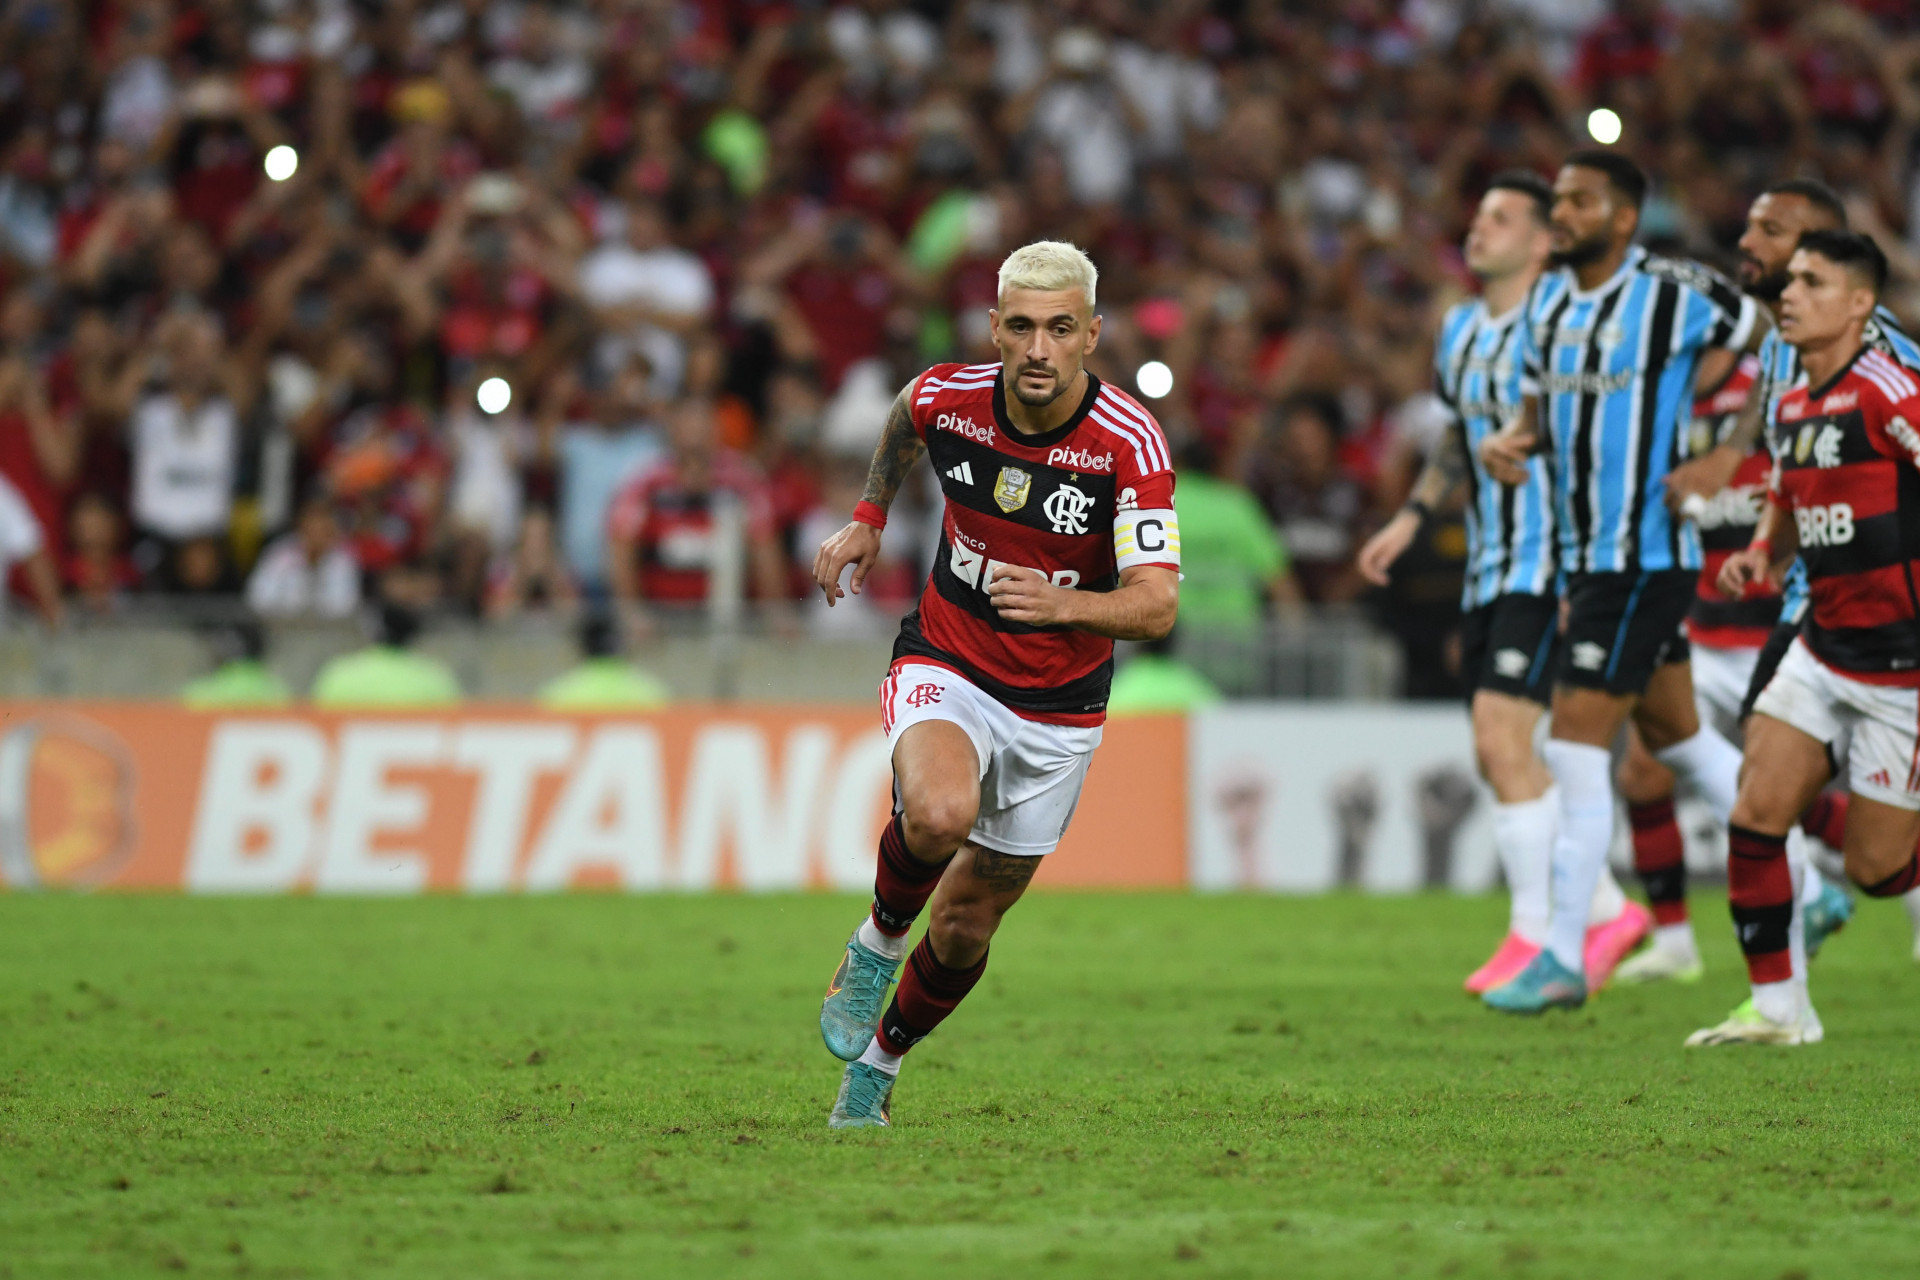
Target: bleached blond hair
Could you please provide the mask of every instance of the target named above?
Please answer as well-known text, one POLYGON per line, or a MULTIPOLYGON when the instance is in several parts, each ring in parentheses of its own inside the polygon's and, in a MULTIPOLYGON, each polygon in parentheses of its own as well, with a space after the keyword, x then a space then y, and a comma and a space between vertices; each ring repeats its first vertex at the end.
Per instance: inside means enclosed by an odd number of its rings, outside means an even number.
POLYGON ((1018 248, 1003 261, 998 274, 998 296, 1002 301, 1010 290, 1060 291, 1072 289, 1082 289, 1089 311, 1095 306, 1098 271, 1086 253, 1072 243, 1061 241, 1039 241, 1018 248))

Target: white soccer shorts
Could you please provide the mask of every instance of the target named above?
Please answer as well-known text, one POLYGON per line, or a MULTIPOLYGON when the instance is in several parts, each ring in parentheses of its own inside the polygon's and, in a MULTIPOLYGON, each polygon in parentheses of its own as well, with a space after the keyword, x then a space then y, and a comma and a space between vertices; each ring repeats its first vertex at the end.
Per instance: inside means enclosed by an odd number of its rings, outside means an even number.
POLYGON ((906 729, 925 720, 943 720, 959 726, 972 740, 980 765, 980 808, 969 839, 983 847, 1012 855, 1040 857, 1055 850, 1077 806, 1093 751, 1101 740, 1102 728, 1061 726, 1024 719, 953 670, 929 664, 904 661, 893 668, 880 686, 883 726, 892 745, 906 729))
POLYGON ((1741 740, 1740 714, 1760 653, 1757 647, 1726 648, 1710 647, 1695 643, 1691 647, 1691 673, 1697 707, 1702 723, 1709 725, 1730 741, 1737 743, 1741 740))
POLYGON ((1920 689, 1872 684, 1853 679, 1821 663, 1800 639, 1796 639, 1756 703, 1755 712, 1775 718, 1828 745, 1838 759, 1845 759, 1850 791, 1863 797, 1908 810, 1920 810, 1920 689))

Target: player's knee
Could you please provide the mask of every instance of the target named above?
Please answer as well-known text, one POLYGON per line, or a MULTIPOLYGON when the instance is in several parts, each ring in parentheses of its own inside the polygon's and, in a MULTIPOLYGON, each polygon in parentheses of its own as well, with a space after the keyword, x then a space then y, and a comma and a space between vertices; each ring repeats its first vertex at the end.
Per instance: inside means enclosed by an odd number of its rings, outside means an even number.
POLYGON ((932 791, 919 797, 907 797, 903 815, 909 847, 918 857, 937 858, 951 854, 968 838, 977 815, 977 798, 968 793, 932 791))
POLYGON ((1674 780, 1670 771, 1643 753, 1629 752, 1619 768, 1616 781, 1622 797, 1630 804, 1643 804, 1669 797, 1673 793, 1674 780))

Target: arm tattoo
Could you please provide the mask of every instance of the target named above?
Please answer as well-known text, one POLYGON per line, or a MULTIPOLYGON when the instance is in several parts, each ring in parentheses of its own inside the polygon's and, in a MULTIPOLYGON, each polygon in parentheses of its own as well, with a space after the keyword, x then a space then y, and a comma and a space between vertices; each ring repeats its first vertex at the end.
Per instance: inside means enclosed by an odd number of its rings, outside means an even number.
POLYGON ((1465 450, 1464 432, 1457 422, 1447 429, 1412 488, 1411 498, 1431 510, 1438 509, 1449 502, 1466 480, 1469 465, 1465 450))
POLYGON ((872 459, 862 499, 887 509, 926 446, 913 427, 911 398, 914 384, 910 382, 899 394, 891 407, 879 442, 872 459))
POLYGON ((1012 855, 974 845, 973 873, 977 878, 996 891, 1015 891, 1023 889, 1032 878, 1041 859, 1037 857, 1012 855))

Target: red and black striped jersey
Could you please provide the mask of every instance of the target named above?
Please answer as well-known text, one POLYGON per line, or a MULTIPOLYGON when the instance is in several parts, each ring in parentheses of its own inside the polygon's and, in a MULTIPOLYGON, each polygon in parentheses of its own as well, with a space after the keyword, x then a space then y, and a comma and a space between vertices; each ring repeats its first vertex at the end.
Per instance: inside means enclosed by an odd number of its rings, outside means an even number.
POLYGON ((994 570, 1003 564, 1036 569, 1059 585, 1098 592, 1116 588, 1120 569, 1142 564, 1178 569, 1179 544, 1170 453, 1158 423, 1138 402, 1089 374, 1081 405, 1061 427, 1040 435, 1022 434, 1009 423, 1000 365, 936 365, 911 384, 912 420, 924 442, 946 501, 940 545, 917 609, 904 620, 893 656, 948 665, 1023 717, 1062 725, 1101 724, 1112 675, 1112 640, 1068 627, 1038 627, 1001 619, 986 593, 994 570))
POLYGON ((1872 683, 1920 686, 1920 483, 1920 375, 1869 346, 1822 387, 1797 387, 1781 397, 1770 432, 1775 464, 1771 485, 1772 500, 1793 516, 1812 600, 1804 636, 1815 657, 1852 677, 1872 683))
MULTIPOLYGON (((1771 460, 1763 445, 1745 458, 1726 488, 1709 500, 1695 522, 1703 550, 1703 567, 1687 621, 1690 640, 1712 648, 1757 648, 1764 644, 1779 616, 1780 594, 1766 578, 1756 579, 1740 600, 1729 600, 1716 588, 1719 571, 1726 558, 1750 545, 1767 492, 1771 460)), ((1713 393, 1695 399, 1690 434, 1691 450, 1697 457, 1719 443, 1734 426, 1757 380, 1761 365, 1753 355, 1746 355, 1713 393)))

